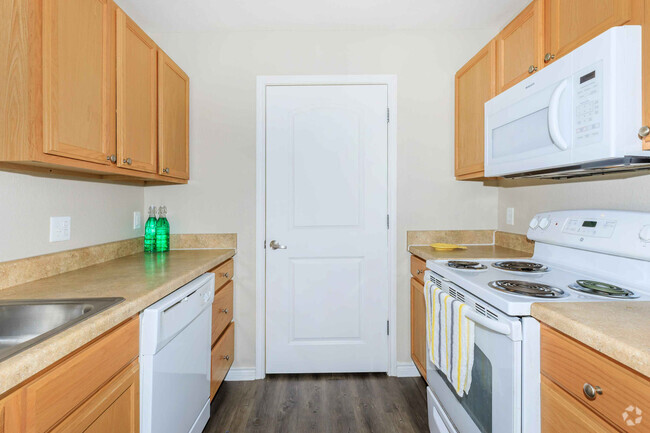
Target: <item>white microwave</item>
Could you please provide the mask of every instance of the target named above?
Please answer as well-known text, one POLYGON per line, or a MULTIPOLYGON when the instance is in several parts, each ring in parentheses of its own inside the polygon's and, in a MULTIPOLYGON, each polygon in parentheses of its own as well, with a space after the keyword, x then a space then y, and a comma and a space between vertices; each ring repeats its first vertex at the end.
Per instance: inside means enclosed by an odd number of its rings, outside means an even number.
POLYGON ((623 26, 610 29, 487 102, 485 106, 485 177, 569 177, 607 171, 617 171, 650 167, 650 152, 644 151, 638 133, 642 120, 641 53, 641 26, 623 26))

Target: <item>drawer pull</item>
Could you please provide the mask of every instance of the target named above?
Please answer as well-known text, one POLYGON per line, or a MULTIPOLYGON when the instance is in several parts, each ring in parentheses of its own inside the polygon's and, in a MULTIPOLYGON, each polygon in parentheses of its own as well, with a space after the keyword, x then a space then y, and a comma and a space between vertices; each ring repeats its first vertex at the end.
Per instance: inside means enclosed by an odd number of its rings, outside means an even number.
POLYGON ((222 358, 228 361, 230 358, 230 356, 228 355, 226 355, 222 358))
POLYGON ((418 275, 422 274, 423 271, 421 269, 417 269, 416 274, 418 275))
POLYGON ((589 383, 585 383, 583 386, 583 392, 586 397, 590 400, 596 400, 594 399, 598 396, 596 395, 602 395, 603 393, 602 389, 598 386, 593 386, 589 383))
POLYGON ((226 309, 221 309, 221 310, 224 314, 228 314, 229 311, 228 308, 224 308, 226 309))
POLYGON ((228 272, 224 273, 223 276, 224 278, 228 278, 230 277, 228 272))

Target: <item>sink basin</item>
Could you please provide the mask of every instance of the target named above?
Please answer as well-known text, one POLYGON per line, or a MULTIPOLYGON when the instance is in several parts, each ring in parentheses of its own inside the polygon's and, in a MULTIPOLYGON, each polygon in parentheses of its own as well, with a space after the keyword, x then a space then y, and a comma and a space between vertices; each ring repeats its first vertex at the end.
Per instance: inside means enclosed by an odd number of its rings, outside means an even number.
POLYGON ((125 298, 80 298, 74 299, 21 300, 0 301, 0 361, 16 354, 58 333, 123 301, 125 298))

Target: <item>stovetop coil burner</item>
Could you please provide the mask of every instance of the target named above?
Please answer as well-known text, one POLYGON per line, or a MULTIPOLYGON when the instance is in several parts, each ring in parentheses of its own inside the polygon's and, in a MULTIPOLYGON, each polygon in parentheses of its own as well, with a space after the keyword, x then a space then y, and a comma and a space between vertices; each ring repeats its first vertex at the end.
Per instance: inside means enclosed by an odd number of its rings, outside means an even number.
POLYGON ((492 263, 492 266, 498 269, 509 271, 528 273, 537 273, 546 272, 550 269, 546 266, 538 263, 533 262, 521 261, 501 261, 492 263))
POLYGON ((489 283, 489 286, 497 290, 511 294, 541 298, 558 298, 566 295, 564 291, 558 288, 544 284, 532 282, 516 280, 497 280, 489 283))
POLYGON ((448 261, 447 264, 451 268, 463 270, 481 270, 488 269, 486 265, 477 262, 469 261, 448 261))
POLYGON ((594 295, 612 298, 623 298, 627 299, 638 298, 638 295, 631 291, 612 284, 589 280, 577 280, 576 283, 569 285, 569 288, 582 292, 594 295))

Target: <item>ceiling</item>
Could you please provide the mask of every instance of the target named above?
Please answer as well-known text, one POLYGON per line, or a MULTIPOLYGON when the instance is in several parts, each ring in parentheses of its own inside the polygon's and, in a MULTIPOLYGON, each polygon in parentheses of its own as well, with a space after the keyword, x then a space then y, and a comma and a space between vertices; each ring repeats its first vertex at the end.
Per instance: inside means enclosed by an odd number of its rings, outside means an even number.
POLYGON ((524 8, 530 0, 229 0, 117 0, 118 4, 148 31, 156 33, 169 32, 199 32, 221 30, 375 30, 398 29, 441 29, 500 28, 524 8))

